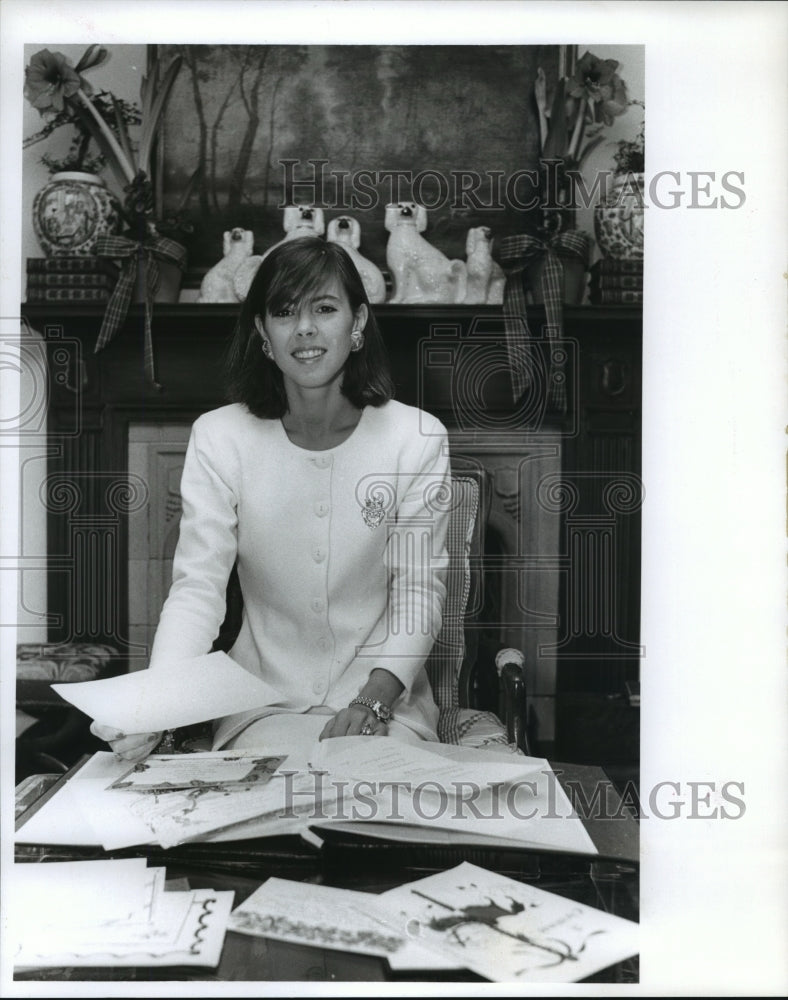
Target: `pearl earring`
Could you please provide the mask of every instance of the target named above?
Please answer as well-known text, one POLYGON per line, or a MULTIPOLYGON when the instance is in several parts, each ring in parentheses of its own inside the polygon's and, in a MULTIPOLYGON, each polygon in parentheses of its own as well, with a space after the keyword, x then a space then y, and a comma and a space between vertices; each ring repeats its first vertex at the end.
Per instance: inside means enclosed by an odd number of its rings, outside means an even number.
POLYGON ((262 351, 266 358, 272 359, 273 355, 272 349, 270 344, 267 340, 263 339, 261 345, 262 351))
POLYGON ((354 329, 351 334, 351 351, 359 351, 363 347, 364 341, 364 336, 362 332, 354 329))

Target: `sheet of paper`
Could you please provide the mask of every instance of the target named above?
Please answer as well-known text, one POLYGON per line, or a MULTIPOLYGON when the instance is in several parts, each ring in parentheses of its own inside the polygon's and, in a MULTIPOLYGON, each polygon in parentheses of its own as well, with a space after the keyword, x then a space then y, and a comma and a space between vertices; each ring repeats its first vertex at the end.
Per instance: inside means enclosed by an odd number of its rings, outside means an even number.
POLYGON ((242 933, 282 940, 294 943, 386 957, 394 968, 455 968, 454 960, 443 958, 409 939, 406 932, 395 930, 377 896, 372 894, 274 878, 270 878, 230 915, 229 929, 242 933))
POLYGON ((467 968, 495 982, 551 983, 576 981, 638 953, 638 925, 596 909, 516 881, 466 862, 452 869, 386 892, 379 897, 403 929, 407 928, 421 942, 462 963, 467 968))
POLYGON ((99 966, 155 966, 188 965, 215 967, 219 962, 234 894, 226 891, 196 890, 189 892, 162 892, 158 895, 150 921, 108 927, 95 926, 79 937, 60 941, 38 935, 36 939, 18 941, 13 959, 16 967, 99 966))
POLYGON ((56 792, 16 833, 16 842, 31 844, 54 844, 72 846, 104 846, 105 835, 115 831, 123 847, 151 843, 150 830, 141 822, 135 824, 124 805, 106 791, 107 786, 128 769, 128 762, 117 760, 111 752, 98 752, 56 792))
POLYGON ((333 775, 350 778, 416 782, 427 779, 447 782, 505 783, 517 780, 548 766, 545 759, 507 755, 507 760, 503 762, 498 754, 494 760, 485 759, 485 751, 477 751, 467 755, 449 756, 431 751, 432 744, 426 743, 424 748, 403 741, 371 738, 345 737, 322 741, 318 744, 310 759, 314 767, 323 767, 333 775))
POLYGON ((129 859, 56 862, 41 864, 14 864, 8 872, 9 878, 5 885, 13 901, 13 924, 19 931, 43 929, 53 924, 64 923, 63 916, 68 915, 63 929, 67 932, 87 924, 100 924, 129 919, 143 912, 150 903, 153 884, 145 858, 129 859), (105 891, 108 885, 112 886, 111 894, 105 891))
POLYGON ((201 657, 175 662, 162 669, 138 671, 115 677, 86 682, 52 685, 52 689, 87 715, 103 724, 128 734, 161 731, 205 721, 275 703, 280 699, 279 694, 262 680, 242 668, 224 653, 216 652, 201 657))
POLYGON ((248 786, 266 784, 284 761, 284 757, 263 756, 247 752, 240 753, 222 752, 169 755, 154 755, 130 767, 127 772, 110 784, 109 788, 141 791, 150 790, 183 789, 220 785, 227 786, 239 785, 248 786))

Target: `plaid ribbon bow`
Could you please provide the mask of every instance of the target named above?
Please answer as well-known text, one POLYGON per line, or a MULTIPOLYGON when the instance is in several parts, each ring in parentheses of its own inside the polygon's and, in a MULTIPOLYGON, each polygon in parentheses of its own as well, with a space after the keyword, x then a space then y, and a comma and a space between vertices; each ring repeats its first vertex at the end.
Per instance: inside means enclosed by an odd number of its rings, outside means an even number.
MULTIPOLYGON (((543 261, 541 287, 547 323, 545 332, 548 339, 560 338, 563 331, 563 270, 562 255, 578 257, 587 267, 593 242, 590 236, 578 230, 560 232, 546 240, 526 235, 503 237, 500 248, 500 258, 507 276, 504 292, 504 318, 507 346, 510 363, 514 402, 518 401, 530 384, 527 348, 523 341, 532 337, 528 326, 524 285, 521 275, 534 262, 543 261)), ((566 392, 563 380, 555 377, 557 369, 551 362, 550 402, 560 412, 566 412, 566 392)))
POLYGON ((186 254, 182 245, 164 237, 155 237, 143 243, 120 236, 100 236, 96 243, 96 254, 124 261, 119 278, 108 304, 94 351, 99 352, 112 340, 125 319, 138 281, 145 290, 144 348, 145 370, 150 381, 158 390, 162 387, 156 382, 151 327, 151 320, 154 298, 160 283, 160 273, 157 260, 171 261, 181 268, 185 268, 186 254))

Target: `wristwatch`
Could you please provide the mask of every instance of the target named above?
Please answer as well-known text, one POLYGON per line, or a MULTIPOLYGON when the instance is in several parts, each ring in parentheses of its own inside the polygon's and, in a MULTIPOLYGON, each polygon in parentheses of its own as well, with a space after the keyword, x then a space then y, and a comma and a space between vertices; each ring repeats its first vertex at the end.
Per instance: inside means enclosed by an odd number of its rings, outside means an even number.
POLYGON ((363 696, 358 696, 350 702, 350 705, 358 704, 370 709, 380 722, 387 723, 392 719, 392 713, 390 707, 377 700, 363 696))

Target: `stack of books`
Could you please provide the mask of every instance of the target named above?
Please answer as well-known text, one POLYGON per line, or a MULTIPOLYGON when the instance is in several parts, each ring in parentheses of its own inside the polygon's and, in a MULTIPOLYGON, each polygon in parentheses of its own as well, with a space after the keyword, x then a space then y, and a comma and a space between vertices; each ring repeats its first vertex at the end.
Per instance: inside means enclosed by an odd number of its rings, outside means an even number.
POLYGON ((65 301, 80 302, 107 302, 117 282, 118 268, 114 263, 106 258, 94 256, 55 256, 46 258, 27 258, 27 303, 61 302, 65 301))
POLYGON ((643 260, 603 258, 591 267, 590 300, 592 304, 643 305, 643 260))

